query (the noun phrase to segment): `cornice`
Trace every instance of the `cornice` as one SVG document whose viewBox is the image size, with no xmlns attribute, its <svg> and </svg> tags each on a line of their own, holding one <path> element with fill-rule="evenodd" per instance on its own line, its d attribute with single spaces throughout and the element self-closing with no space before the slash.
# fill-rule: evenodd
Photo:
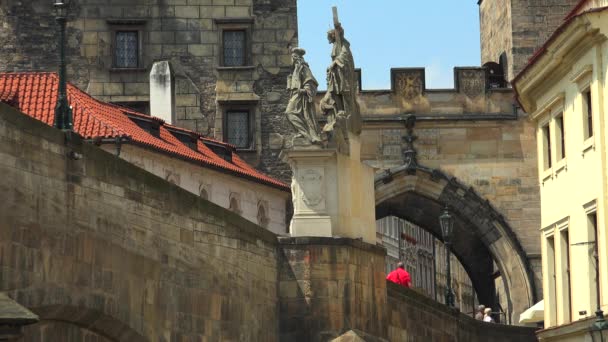
<svg viewBox="0 0 608 342">
<path fill-rule="evenodd" d="M 549 112 L 553 108 L 563 103 L 565 99 L 565 92 L 559 92 L 547 101 L 540 106 L 540 108 L 535 111 L 529 116 L 529 120 L 533 121 L 537 121 L 543 114 Z"/>
<path fill-rule="evenodd" d="M 558 80 L 568 75 L 571 71 L 572 65 L 582 53 L 586 53 L 591 47 L 599 41 L 603 41 L 607 38 L 599 33 L 599 29 L 593 27 L 588 19 L 584 16 L 574 19 L 573 24 L 568 27 L 547 46 L 546 51 L 543 56 L 522 75 L 520 79 L 516 80 L 515 86 L 518 91 L 519 100 L 526 111 L 531 112 L 538 112 L 537 107 L 536 100 L 537 96 L 555 83 L 550 80 Z"/>
</svg>

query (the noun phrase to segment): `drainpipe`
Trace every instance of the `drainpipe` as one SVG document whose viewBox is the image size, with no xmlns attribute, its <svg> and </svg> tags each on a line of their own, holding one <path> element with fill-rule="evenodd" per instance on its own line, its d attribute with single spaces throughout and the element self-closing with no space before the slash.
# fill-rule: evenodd
<svg viewBox="0 0 608 342">
<path fill-rule="evenodd" d="M 116 157 L 120 157 L 121 150 L 122 144 L 121 138 L 120 137 L 116 137 L 115 139 L 116 149 Z"/>
<path fill-rule="evenodd" d="M 607 70 L 605 70 L 604 57 L 603 46 L 597 47 L 597 62 L 598 66 L 597 70 L 598 76 L 598 89 L 597 96 L 599 104 L 598 117 L 599 115 L 598 136 L 599 141 L 595 143 L 601 146 L 600 154 L 602 175 L 603 209 L 601 213 L 603 220 L 602 224 L 597 224 L 598 228 L 597 237 L 600 236 L 599 228 L 606 225 L 608 221 L 606 211 L 608 208 L 608 175 L 606 171 L 607 163 L 607 149 L 606 145 L 608 142 L 606 138 L 606 121 L 604 116 L 606 112 L 604 98 L 606 91 L 606 84 Z M 607 284 L 602 284 L 600 277 L 601 275 L 599 271 L 599 260 L 605 260 L 605 254 L 607 250 L 606 245 L 603 247 L 604 257 L 599 256 L 600 248 L 599 241 L 596 241 L 598 253 L 598 261 L 596 265 L 598 274 L 597 281 L 600 288 L 598 290 L 598 310 L 600 305 L 605 299 L 602 302 L 601 294 L 606 292 L 601 290 Z M 606 228 L 602 232 L 603 237 L 602 241 L 606 241 Z M 604 46 L 606 43 L 602 43 Z"/>
</svg>

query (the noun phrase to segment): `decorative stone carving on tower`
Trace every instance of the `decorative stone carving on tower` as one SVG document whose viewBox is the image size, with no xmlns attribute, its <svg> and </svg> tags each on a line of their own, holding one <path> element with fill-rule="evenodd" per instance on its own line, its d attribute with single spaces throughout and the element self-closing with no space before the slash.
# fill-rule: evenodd
<svg viewBox="0 0 608 342">
<path fill-rule="evenodd" d="M 395 94 L 408 101 L 414 101 L 422 96 L 425 88 L 425 68 L 396 68 L 391 70 L 392 87 Z"/>
<path fill-rule="evenodd" d="M 321 102 L 321 109 L 328 119 L 323 131 L 323 143 L 319 144 L 315 139 L 316 127 L 311 123 L 306 127 L 294 124 L 295 129 L 307 140 L 300 144 L 300 137 L 295 139 L 292 147 L 281 152 L 282 160 L 289 163 L 293 173 L 291 186 L 294 213 L 290 226 L 291 236 L 307 236 L 359 238 L 368 243 L 375 244 L 375 222 L 374 169 L 360 162 L 361 144 L 360 140 L 361 122 L 359 107 L 356 98 L 358 84 L 352 56 L 348 43 L 344 38 L 343 31 L 337 17 L 337 9 L 333 7 L 335 28 L 328 35 L 333 46 L 332 61 L 327 73 L 328 81 L 328 91 Z M 314 102 L 306 102 L 300 107 L 302 98 L 306 99 L 312 88 L 316 91 L 316 85 L 311 73 L 296 72 L 299 67 L 294 63 L 294 72 L 288 81 L 291 98 L 286 112 L 291 123 L 294 116 L 289 112 L 297 113 L 298 120 L 311 115 L 306 109 L 314 112 Z M 296 61 L 298 52 L 302 55 L 302 49 L 293 49 L 292 58 Z"/>
<path fill-rule="evenodd" d="M 418 165 L 417 156 L 417 152 L 414 146 L 414 141 L 418 138 L 413 133 L 415 125 L 416 119 L 415 115 L 411 114 L 405 117 L 405 125 L 407 132 L 403 139 L 406 143 L 406 146 L 403 152 L 405 165 L 408 172 L 414 172 Z"/>
<path fill-rule="evenodd" d="M 456 84 L 459 92 L 464 94 L 471 98 L 477 97 L 485 94 L 486 88 L 486 72 L 484 68 L 455 68 L 455 74 Z"/>
</svg>

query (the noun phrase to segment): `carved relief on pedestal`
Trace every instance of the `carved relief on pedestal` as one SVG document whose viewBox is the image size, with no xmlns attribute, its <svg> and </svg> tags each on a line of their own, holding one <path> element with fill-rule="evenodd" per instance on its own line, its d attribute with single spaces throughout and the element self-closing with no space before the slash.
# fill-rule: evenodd
<svg viewBox="0 0 608 342">
<path fill-rule="evenodd" d="M 324 191 L 324 179 L 322 170 L 310 169 L 305 169 L 299 174 L 298 181 L 300 188 L 300 198 L 307 207 L 311 209 L 324 209 L 325 205 L 324 202 L 325 198 Z"/>
<path fill-rule="evenodd" d="M 457 80 L 458 88 L 459 92 L 463 93 L 469 97 L 476 97 L 482 95 L 484 95 L 486 87 L 485 70 L 480 68 L 474 69 L 457 69 Z"/>
</svg>

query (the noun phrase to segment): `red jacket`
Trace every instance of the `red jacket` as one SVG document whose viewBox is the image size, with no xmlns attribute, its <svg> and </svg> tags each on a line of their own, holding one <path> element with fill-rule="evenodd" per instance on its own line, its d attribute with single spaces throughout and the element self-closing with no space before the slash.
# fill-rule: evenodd
<svg viewBox="0 0 608 342">
<path fill-rule="evenodd" d="M 401 268 L 398 268 L 391 272 L 387 275 L 386 279 L 392 282 L 408 288 L 411 286 L 411 280 L 410 276 L 408 272 Z"/>
</svg>

